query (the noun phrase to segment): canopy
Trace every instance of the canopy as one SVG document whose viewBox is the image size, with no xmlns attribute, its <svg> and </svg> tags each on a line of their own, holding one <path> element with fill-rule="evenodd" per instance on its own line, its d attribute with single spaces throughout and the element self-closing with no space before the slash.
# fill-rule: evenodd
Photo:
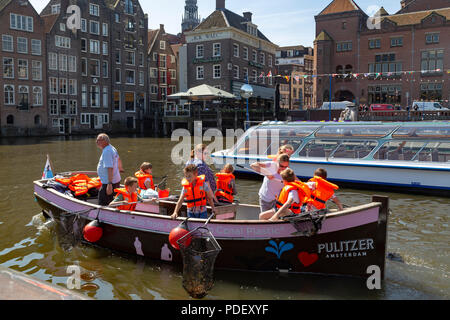
<svg viewBox="0 0 450 320">
<path fill-rule="evenodd" d="M 169 99 L 174 99 L 187 98 L 193 100 L 211 100 L 219 98 L 235 99 L 236 97 L 232 94 L 220 89 L 215 88 L 208 85 L 204 84 L 199 86 L 188 89 L 187 92 L 182 92 L 174 94 L 168 96 Z"/>
</svg>

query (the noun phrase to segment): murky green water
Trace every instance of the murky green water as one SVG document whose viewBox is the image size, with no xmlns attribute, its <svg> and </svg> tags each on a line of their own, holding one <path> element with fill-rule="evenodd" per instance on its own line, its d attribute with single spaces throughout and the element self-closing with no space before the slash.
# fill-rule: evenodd
<svg viewBox="0 0 450 320">
<path fill-rule="evenodd" d="M 35 138 L 0 140 L 0 246 L 0 264 L 50 282 L 65 286 L 68 278 L 67 266 L 78 265 L 82 268 L 82 292 L 96 299 L 191 299 L 181 286 L 182 272 L 180 267 L 118 254 L 109 250 L 82 245 L 69 250 L 57 234 L 57 229 L 52 222 L 45 222 L 34 199 L 32 181 L 40 178 L 46 158 L 46 153 L 50 154 L 55 170 L 60 172 L 71 170 L 95 170 L 101 151 L 96 147 L 94 136 L 70 139 L 58 138 L 39 139 Z M 215 271 L 215 286 L 206 299 L 400 299 L 450 299 L 450 263 L 449 247 L 450 239 L 449 216 L 450 199 L 402 194 L 392 194 L 344 189 L 338 192 L 342 202 L 350 205 L 370 202 L 373 193 L 390 196 L 392 214 L 389 219 L 388 252 L 399 254 L 405 262 L 387 260 L 386 277 L 382 290 L 368 291 L 365 280 L 317 276 L 303 276 Z M 112 143 L 118 150 L 123 161 L 126 172 L 123 176 L 133 175 L 142 161 L 152 161 L 154 176 L 169 175 L 168 186 L 173 191 L 180 189 L 179 183 L 182 175 L 182 167 L 173 164 L 170 160 L 171 147 L 176 144 L 167 139 L 137 138 L 112 138 Z M 257 192 L 261 182 L 257 180 L 238 179 L 239 199 L 244 203 L 258 203 Z"/>
</svg>

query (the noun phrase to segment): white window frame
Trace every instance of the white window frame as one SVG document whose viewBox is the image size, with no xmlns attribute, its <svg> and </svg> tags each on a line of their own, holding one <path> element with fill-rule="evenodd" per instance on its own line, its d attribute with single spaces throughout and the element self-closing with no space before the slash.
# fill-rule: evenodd
<svg viewBox="0 0 450 320">
<path fill-rule="evenodd" d="M 21 80 L 28 80 L 29 78 L 29 67 L 28 60 L 26 59 L 18 59 L 17 70 L 17 78 Z M 26 77 L 20 77 L 20 67 L 21 69 L 20 62 L 22 61 L 26 61 Z"/>
<path fill-rule="evenodd" d="M 135 85 L 136 83 L 136 70 L 130 69 L 125 69 L 125 84 L 128 85 Z M 133 72 L 134 76 L 133 77 L 133 82 L 128 82 L 127 72 L 131 72 L 129 71 Z"/>
<path fill-rule="evenodd" d="M 23 37 L 17 37 L 17 53 L 26 54 L 28 54 L 28 39 Z M 22 46 L 25 45 L 25 50 L 21 50 L 21 46 Z M 22 39 L 22 43 L 20 43 L 20 42 Z M 24 43 L 23 41 L 24 39 L 25 41 Z"/>
<path fill-rule="evenodd" d="M 221 79 L 222 72 L 221 65 L 219 64 L 215 64 L 217 65 L 213 65 L 213 79 Z M 219 67 L 219 69 L 218 69 L 220 74 L 218 77 L 216 74 L 216 67 Z"/>
<path fill-rule="evenodd" d="M 15 64 L 14 58 L 10 57 L 3 57 L 2 61 L 3 71 L 3 78 L 6 79 L 14 79 L 15 75 L 14 62 Z M 12 63 L 7 65 L 12 67 L 12 76 L 10 77 L 6 77 L 5 74 L 5 60 L 9 59 Z"/>
<path fill-rule="evenodd" d="M 81 18 L 81 31 L 85 33 L 87 32 L 87 20 L 83 18 Z"/>
<path fill-rule="evenodd" d="M 59 78 L 59 82 L 58 80 L 59 86 L 59 94 L 63 95 L 67 95 L 68 93 L 68 79 L 66 78 Z"/>
<path fill-rule="evenodd" d="M 91 39 L 89 41 L 89 52 L 95 54 L 100 54 L 100 42 L 99 40 Z"/>
<path fill-rule="evenodd" d="M 196 69 L 196 80 L 203 80 L 204 78 L 204 66 L 197 66 Z M 201 70 L 201 77 L 199 77 L 200 72 Z"/>
<path fill-rule="evenodd" d="M 89 21 L 89 33 L 95 35 L 100 35 L 100 23 L 98 21 L 90 20 Z M 93 28 L 93 26 L 98 26 L 95 28 Z M 95 30 L 93 32 L 93 29 L 97 29 Z"/>
<path fill-rule="evenodd" d="M 102 63 L 101 69 L 103 78 L 109 78 L 109 62 L 105 60 L 103 60 Z M 103 67 L 105 67 L 105 62 L 106 64 L 106 69 Z M 105 71 L 106 70 L 106 73 Z"/>
<path fill-rule="evenodd" d="M 211 56 L 216 57 L 221 57 L 221 43 L 213 43 L 213 55 Z M 217 54 L 216 49 L 218 49 L 218 53 Z"/>
<path fill-rule="evenodd" d="M 32 80 L 41 81 L 42 81 L 42 61 L 40 61 L 32 60 Z M 39 77 L 35 77 L 35 71 L 38 70 Z"/>
<path fill-rule="evenodd" d="M 239 58 L 239 50 L 240 48 L 239 44 L 234 43 L 233 46 L 233 56 Z M 237 51 L 236 53 L 236 49 L 237 47 Z"/>
<path fill-rule="evenodd" d="M 109 107 L 108 103 L 109 99 L 108 96 L 109 98 L 109 90 L 107 86 L 104 86 L 103 89 L 102 94 L 103 92 L 103 99 L 102 97 L 103 104 L 103 108 L 107 108 Z"/>
<path fill-rule="evenodd" d="M 77 72 L 77 58 L 78 57 L 69 55 L 68 58 L 68 71 L 71 72 Z"/>
<path fill-rule="evenodd" d="M 89 13 L 90 15 L 99 17 L 100 15 L 100 10 L 99 5 L 93 4 L 90 3 L 89 6 Z"/>
<path fill-rule="evenodd" d="M 108 23 L 102 23 L 102 36 L 106 36 L 105 37 L 109 36 L 109 27 Z"/>
<path fill-rule="evenodd" d="M 42 44 L 41 40 L 37 39 L 31 39 L 31 54 L 34 55 L 41 56 L 42 54 Z M 39 50 L 36 50 L 37 49 Z"/>
<path fill-rule="evenodd" d="M 14 52 L 14 40 L 13 36 L 9 35 L 2 35 L 2 51 L 7 52 Z M 10 48 L 12 49 L 6 49 L 5 43 L 6 43 L 10 44 Z M 10 40 L 5 40 L 8 39 Z"/>
<path fill-rule="evenodd" d="M 51 116 L 55 116 L 59 114 L 59 110 L 58 99 L 49 99 L 49 111 Z M 53 103 L 56 102 L 56 104 Z"/>
<path fill-rule="evenodd" d="M 68 79 L 68 94 L 71 95 L 77 95 L 77 79 Z"/>
<path fill-rule="evenodd" d="M 196 58 L 199 59 L 204 58 L 204 45 L 202 44 L 200 45 L 196 45 Z M 201 55 L 199 55 L 199 53 L 201 50 Z"/>
<path fill-rule="evenodd" d="M 122 69 L 118 68 L 116 68 L 115 71 L 114 75 L 115 79 L 115 83 L 117 84 L 121 84 L 122 83 L 121 79 L 122 81 Z M 119 79 L 117 79 L 117 74 L 119 74 Z M 119 73 L 116 72 L 119 71 Z"/>
<path fill-rule="evenodd" d="M 42 106 L 43 104 L 43 88 L 39 86 L 33 86 L 32 93 L 32 98 L 33 106 Z M 40 100 L 39 98 L 37 103 L 36 100 L 38 99 L 35 99 L 37 93 L 40 94 Z M 40 92 L 35 92 L 35 89 L 40 89 Z"/>
<path fill-rule="evenodd" d="M 162 40 L 160 42 L 160 48 L 161 50 L 165 50 L 166 48 L 166 41 Z"/>
<path fill-rule="evenodd" d="M 56 94 L 56 96 L 59 92 L 59 87 L 58 78 L 54 77 L 49 77 L 49 93 L 52 94 Z M 53 87 L 52 83 L 53 81 L 54 85 Z"/>
<path fill-rule="evenodd" d="M 4 98 L 2 103 L 5 103 L 5 105 L 14 105 L 15 103 L 15 86 L 10 84 L 5 84 L 4 87 L 3 91 L 4 95 Z M 8 104 L 6 101 L 6 97 L 7 97 L 6 93 L 6 89 L 7 87 L 11 87 L 12 89 L 12 101 L 8 99 Z"/>
</svg>

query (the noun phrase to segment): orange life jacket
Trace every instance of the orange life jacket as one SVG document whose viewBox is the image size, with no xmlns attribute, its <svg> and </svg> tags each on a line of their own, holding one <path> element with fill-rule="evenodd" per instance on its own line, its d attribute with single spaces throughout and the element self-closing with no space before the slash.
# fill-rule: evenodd
<svg viewBox="0 0 450 320">
<path fill-rule="evenodd" d="M 182 180 L 182 185 L 186 190 L 186 195 L 185 202 L 187 203 L 187 207 L 190 208 L 197 207 L 206 206 L 207 204 L 206 192 L 200 188 L 204 185 L 205 179 L 205 174 L 197 177 L 195 184 L 191 184 L 185 179 Z"/>
<path fill-rule="evenodd" d="M 138 180 L 138 184 L 140 189 L 145 190 L 147 190 L 147 188 L 145 185 L 145 181 L 148 179 L 150 179 L 152 189 L 156 189 L 155 188 L 152 175 L 145 173 L 141 170 L 137 172 L 136 171 L 135 176 Z"/>
<path fill-rule="evenodd" d="M 316 188 L 312 193 L 310 202 L 319 210 L 326 208 L 326 202 L 334 195 L 334 191 L 340 188 L 336 185 L 331 183 L 320 177 L 316 176 L 309 180 L 309 182 L 316 182 Z"/>
<path fill-rule="evenodd" d="M 102 185 L 99 177 L 91 179 L 87 175 L 83 174 L 77 174 L 69 178 L 58 178 L 54 180 L 66 186 L 75 193 L 75 196 L 80 196 L 88 193 L 89 189 L 95 188 L 99 189 Z"/>
<path fill-rule="evenodd" d="M 235 176 L 233 174 L 227 173 L 217 173 L 216 176 L 218 180 L 217 181 L 217 190 L 215 194 L 216 197 L 221 197 L 232 203 L 234 199 L 233 193 L 233 189 L 231 187 L 231 180 L 235 180 Z"/>
<path fill-rule="evenodd" d="M 287 202 L 290 192 L 294 190 L 298 192 L 300 203 L 292 203 L 289 209 L 295 214 L 300 214 L 303 204 L 308 202 L 311 192 L 308 186 L 304 183 L 299 181 L 292 182 L 286 183 L 277 199 L 276 206 L 278 210 Z"/>
<path fill-rule="evenodd" d="M 133 204 L 125 205 L 117 207 L 119 210 L 123 210 L 134 211 L 136 207 L 136 203 L 138 199 L 137 197 L 137 193 L 135 192 L 132 193 L 130 197 L 130 195 L 127 190 L 126 188 L 120 188 L 113 191 L 117 193 L 116 197 L 116 199 L 118 195 L 122 195 L 124 199 L 124 201 L 128 201 L 126 202 L 131 203 Z"/>
</svg>

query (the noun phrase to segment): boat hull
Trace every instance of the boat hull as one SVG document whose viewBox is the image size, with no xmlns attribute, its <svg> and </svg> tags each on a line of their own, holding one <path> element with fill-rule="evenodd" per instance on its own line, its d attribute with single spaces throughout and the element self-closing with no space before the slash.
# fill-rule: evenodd
<svg viewBox="0 0 450 320">
<path fill-rule="evenodd" d="M 347 163 L 326 161 L 309 161 L 297 159 L 290 160 L 290 167 L 300 179 L 307 180 L 312 177 L 315 170 L 320 167 L 326 169 L 328 173 L 329 180 L 341 186 L 362 188 L 372 190 L 378 190 L 400 192 L 408 192 L 418 194 L 434 195 L 446 197 L 450 197 L 450 169 L 443 170 L 406 166 L 397 166 L 381 165 L 352 162 Z M 243 175 L 256 176 L 254 172 L 249 169 L 251 163 L 258 161 L 269 161 L 268 159 L 255 157 L 255 158 L 226 156 L 216 154 L 213 157 L 216 168 L 222 168 L 224 163 L 230 163 L 236 168 L 235 173 Z"/>
<path fill-rule="evenodd" d="M 346 212 L 328 214 L 319 232 L 311 237 L 295 235 L 297 231 L 289 222 L 263 222 L 255 220 L 212 220 L 207 227 L 213 234 L 222 248 L 215 264 L 215 269 L 224 269 L 269 272 L 285 272 L 367 277 L 367 268 L 374 265 L 379 266 L 383 278 L 386 252 L 387 215 L 388 199 L 380 197 L 370 204 L 346 210 Z M 38 203 L 49 216 L 60 221 L 69 213 L 80 212 L 78 221 L 82 227 L 97 218 L 101 223 L 103 234 L 101 238 L 95 245 L 130 254 L 182 265 L 182 255 L 169 244 L 168 236 L 171 230 L 180 224 L 181 220 L 171 220 L 169 216 L 150 212 L 159 211 L 158 206 L 148 206 L 147 212 L 127 212 L 98 206 L 68 197 L 53 190 L 42 188 L 41 182 L 35 182 L 35 196 Z M 204 220 L 190 218 L 188 225 L 191 230 L 204 224 Z M 170 214 L 172 204 L 164 203 L 161 213 Z"/>
</svg>

